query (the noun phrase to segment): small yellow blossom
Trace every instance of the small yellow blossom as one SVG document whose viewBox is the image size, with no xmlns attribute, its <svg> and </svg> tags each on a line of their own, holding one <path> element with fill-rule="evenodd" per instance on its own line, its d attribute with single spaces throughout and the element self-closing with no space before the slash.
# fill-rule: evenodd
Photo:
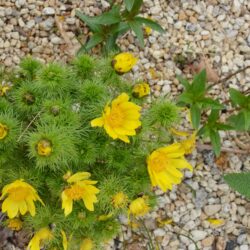
<svg viewBox="0 0 250 250">
<path fill-rule="evenodd" d="M 150 208 L 148 204 L 148 197 L 144 196 L 136 199 L 131 202 L 129 206 L 129 215 L 131 214 L 136 217 L 139 216 L 143 216 L 149 212 Z"/>
<path fill-rule="evenodd" d="M 145 32 L 148 36 L 152 33 L 152 29 L 150 27 L 146 26 L 144 28 Z"/>
<path fill-rule="evenodd" d="M 100 190 L 98 189 L 93 185 L 97 183 L 97 181 L 88 180 L 91 174 L 87 172 L 78 172 L 67 179 L 67 182 L 71 185 L 64 189 L 64 190 L 61 195 L 62 201 L 62 209 L 64 209 L 64 213 L 66 217 L 67 216 L 72 212 L 73 206 L 73 201 L 75 201 L 82 200 L 84 203 L 86 208 L 90 211 L 94 211 L 94 206 L 93 204 L 97 202 L 97 198 L 96 195 Z"/>
<path fill-rule="evenodd" d="M 192 170 L 192 166 L 185 160 L 184 156 L 185 152 L 183 148 L 180 143 L 174 143 L 174 144 L 164 147 L 158 149 L 152 152 L 150 156 L 148 157 L 147 162 L 149 175 L 151 180 L 152 186 L 158 186 L 165 192 L 172 189 L 173 184 L 179 184 L 183 176 L 182 172 L 178 171 L 185 168 Z"/>
<path fill-rule="evenodd" d="M 137 222 L 133 221 L 129 221 L 128 225 L 133 229 L 138 229 L 140 226 Z"/>
<path fill-rule="evenodd" d="M 8 134 L 8 130 L 7 126 L 1 123 L 0 124 L 0 140 L 4 139 L 7 135 Z"/>
<path fill-rule="evenodd" d="M 100 221 L 105 221 L 112 217 L 114 215 L 111 213 L 107 213 L 109 214 L 106 214 L 98 216 L 97 220 Z"/>
<path fill-rule="evenodd" d="M 37 153 L 42 156 L 48 156 L 50 155 L 52 151 L 52 147 L 51 143 L 47 140 L 43 140 L 45 139 L 41 140 L 40 140 L 37 145 Z"/>
<path fill-rule="evenodd" d="M 17 231 L 21 230 L 23 223 L 20 219 L 16 218 L 12 219 L 8 219 L 7 221 L 8 225 L 7 223 L 8 228 L 12 229 L 13 231 Z"/>
<path fill-rule="evenodd" d="M 80 250 L 92 250 L 94 248 L 94 244 L 92 240 L 89 238 L 85 238 L 82 242 L 80 248 Z"/>
<path fill-rule="evenodd" d="M 36 211 L 34 203 L 34 201 L 39 201 L 44 205 L 42 201 L 38 195 L 35 189 L 30 185 L 22 180 L 17 180 L 7 185 L 2 189 L 2 195 L 0 198 L 0 200 L 4 199 L 3 203 L 2 204 L 2 212 L 7 212 L 7 214 L 9 218 L 13 218 L 17 216 L 19 212 L 23 215 L 27 213 L 28 211 L 33 216 L 35 215 Z M 6 198 L 4 197 L 7 196 Z"/>
<path fill-rule="evenodd" d="M 6 85 L 1 86 L 0 84 L 0 96 L 2 96 L 6 95 L 7 91 L 10 90 L 10 86 Z"/>
<path fill-rule="evenodd" d="M 218 219 L 208 218 L 207 221 L 211 224 L 215 226 L 220 226 L 224 224 L 224 220 L 222 219 Z"/>
<path fill-rule="evenodd" d="M 36 232 L 31 240 L 28 245 L 28 250 L 40 250 L 44 245 L 45 244 L 49 242 L 53 237 L 53 235 L 51 231 L 46 227 L 41 229 L 37 232 Z"/>
<path fill-rule="evenodd" d="M 122 192 L 119 192 L 115 194 L 112 198 L 112 205 L 116 208 L 122 208 L 126 206 L 128 202 L 128 196 Z"/>
<path fill-rule="evenodd" d="M 191 154 L 194 149 L 196 145 L 196 130 L 190 137 L 185 140 L 180 141 L 180 143 L 185 152 L 185 154 Z"/>
<path fill-rule="evenodd" d="M 66 235 L 66 233 L 62 230 L 61 229 L 62 240 L 63 250 L 67 250 L 68 248 L 68 241 Z"/>
<path fill-rule="evenodd" d="M 141 98 L 145 96 L 149 95 L 150 91 L 150 87 L 148 83 L 142 82 L 143 83 L 139 83 L 135 85 L 134 84 L 133 91 L 133 95 L 136 97 Z"/>
<path fill-rule="evenodd" d="M 140 127 L 141 123 L 139 119 L 140 117 L 140 113 L 141 107 L 129 101 L 129 97 L 126 93 L 122 93 L 122 94 L 112 101 L 111 107 L 107 104 L 105 108 L 102 117 L 97 118 L 91 121 L 91 126 L 94 127 L 98 126 L 99 127 L 104 127 L 109 136 L 115 139 L 119 139 L 127 143 L 130 143 L 128 136 L 132 136 L 136 135 L 136 128 Z"/>
<path fill-rule="evenodd" d="M 133 66 L 137 63 L 138 59 L 137 58 L 133 56 L 133 54 L 126 52 L 124 52 L 117 55 L 113 58 L 112 64 L 117 73 L 125 73 L 131 70 Z"/>
</svg>

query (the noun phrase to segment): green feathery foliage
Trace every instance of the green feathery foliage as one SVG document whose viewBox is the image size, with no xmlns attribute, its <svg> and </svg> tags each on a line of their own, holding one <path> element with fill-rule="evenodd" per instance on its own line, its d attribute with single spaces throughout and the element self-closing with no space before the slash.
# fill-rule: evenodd
<svg viewBox="0 0 250 250">
<path fill-rule="evenodd" d="M 114 237 L 120 230 L 118 215 L 122 213 L 127 214 L 129 203 L 142 195 L 149 196 L 149 202 L 152 206 L 155 202 L 151 187 L 147 170 L 147 156 L 159 146 L 166 145 L 169 140 L 167 129 L 178 122 L 178 110 L 176 106 L 168 101 L 154 102 L 149 110 L 142 109 L 142 128 L 137 128 L 135 136 L 130 136 L 130 143 L 125 143 L 120 140 L 113 140 L 106 132 L 104 128 L 91 127 L 90 121 L 102 116 L 105 109 L 121 92 L 126 92 L 134 103 L 142 105 L 143 100 L 138 100 L 132 96 L 132 84 L 125 81 L 116 73 L 111 64 L 112 57 L 100 59 L 82 55 L 68 65 L 63 65 L 56 63 L 44 65 L 32 58 L 25 58 L 21 63 L 8 92 L 0 97 L 0 125 L 2 125 L 0 133 L 0 180 L 1 188 L 17 180 L 22 180 L 31 185 L 37 192 L 43 202 L 35 201 L 36 213 L 32 217 L 28 212 L 24 215 L 18 215 L 24 224 L 24 228 L 36 232 L 42 228 L 47 227 L 52 231 L 53 237 L 46 245 L 47 249 L 63 249 L 61 230 L 65 232 L 69 240 L 69 250 L 78 249 L 84 238 L 90 238 L 94 243 L 96 249 L 102 249 L 102 242 Z M 68 182 L 70 176 L 79 172 L 91 172 L 91 180 L 100 191 L 97 195 L 98 202 L 94 203 L 94 211 L 88 210 L 82 199 L 74 199 L 72 212 L 66 217 L 62 208 L 62 192 L 66 192 L 73 184 Z M 124 194 L 124 206 L 114 206 L 113 197 L 120 193 Z M 2 72 L 1 80 L 10 79 L 6 72 Z"/>
</svg>

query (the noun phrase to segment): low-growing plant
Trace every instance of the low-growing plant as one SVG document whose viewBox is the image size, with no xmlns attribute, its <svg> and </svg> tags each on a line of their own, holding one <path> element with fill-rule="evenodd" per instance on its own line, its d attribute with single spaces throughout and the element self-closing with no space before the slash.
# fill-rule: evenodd
<svg viewBox="0 0 250 250">
<path fill-rule="evenodd" d="M 138 40 L 141 47 L 144 47 L 144 38 L 143 25 L 145 28 L 147 33 L 150 33 L 150 29 L 152 29 L 162 33 L 164 31 L 162 27 L 156 22 L 149 18 L 145 18 L 139 15 L 143 0 L 125 0 L 120 3 L 116 3 L 116 1 L 110 0 L 110 9 L 100 15 L 96 16 L 88 16 L 77 10 L 76 11 L 76 16 L 90 28 L 92 35 L 87 42 L 83 45 L 79 51 L 79 53 L 88 51 L 99 44 L 101 44 L 103 48 L 104 53 L 107 53 L 111 51 L 120 50 L 117 44 L 117 40 L 123 35 L 130 30 L 134 32 Z"/>
<path fill-rule="evenodd" d="M 67 65 L 56 63 L 43 64 L 31 58 L 23 59 L 17 71 L 2 72 L 0 90 L 0 174 L 2 210 L 9 218 L 3 223 L 14 230 L 19 230 L 23 227 L 34 232 L 28 247 L 31 250 L 36 250 L 43 246 L 47 249 L 102 249 L 102 243 L 118 234 L 121 226 L 117 217 L 121 214 L 128 215 L 130 221 L 148 213 L 155 203 L 152 187 L 158 186 L 164 191 L 172 189 L 172 185 L 180 183 L 183 176 L 182 169 L 192 170 L 192 166 L 186 161 L 184 155 L 190 153 L 196 140 L 175 142 L 168 130 L 179 122 L 179 110 L 175 104 L 167 100 L 153 101 L 149 108 L 144 107 L 145 98 L 138 98 L 149 94 L 149 86 L 142 83 L 133 88 L 132 84 L 125 81 L 115 69 L 127 71 L 134 65 L 126 66 L 127 60 L 118 60 L 112 65 L 113 58 L 94 58 L 83 54 Z"/>
<path fill-rule="evenodd" d="M 219 131 L 229 130 L 250 132 L 250 96 L 248 91 L 243 93 L 236 89 L 232 88 L 229 89 L 229 99 L 223 102 L 225 103 L 220 102 L 217 96 L 213 97 L 209 97 L 209 92 L 213 85 L 207 85 L 206 72 L 207 71 L 203 70 L 198 74 L 196 75 L 191 83 L 187 80 L 179 76 L 179 82 L 184 86 L 184 90 L 178 99 L 178 104 L 186 107 L 190 109 L 190 112 L 192 124 L 195 130 L 197 130 L 197 135 L 203 138 L 210 138 L 216 156 L 219 156 L 221 151 L 221 140 Z M 231 187 L 247 197 L 248 198 L 250 197 L 248 184 L 250 181 L 250 172 L 244 172 L 242 173 L 233 173 L 225 175 L 225 180 Z M 227 113 L 228 114 L 226 123 L 221 122 L 220 117 L 222 112 Z"/>
</svg>

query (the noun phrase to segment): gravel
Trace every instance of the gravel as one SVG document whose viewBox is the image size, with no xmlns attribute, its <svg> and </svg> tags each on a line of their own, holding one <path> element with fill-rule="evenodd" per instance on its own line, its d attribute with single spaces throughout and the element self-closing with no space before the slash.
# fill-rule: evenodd
<svg viewBox="0 0 250 250">
<path fill-rule="evenodd" d="M 122 51 L 133 51 L 140 59 L 133 71 L 133 79 L 143 79 L 149 83 L 153 93 L 149 98 L 167 96 L 172 100 L 182 89 L 175 77 L 183 73 L 173 60 L 179 54 L 196 58 L 201 54 L 209 56 L 220 77 L 224 78 L 228 74 L 250 64 L 250 6 L 248 0 L 226 0 L 188 1 L 144 0 L 143 13 L 160 23 L 166 31 L 163 35 L 153 31 L 145 40 L 145 49 L 140 49 L 137 41 L 130 32 L 119 41 Z M 163 249 L 179 250 L 183 249 L 196 250 L 193 239 L 200 249 L 208 250 L 213 249 L 221 250 L 228 249 L 245 250 L 250 249 L 250 205 L 244 198 L 230 189 L 224 182 L 222 177 L 223 173 L 250 170 L 250 157 L 231 153 L 226 154 L 229 163 L 226 169 L 215 164 L 215 157 L 211 150 L 197 150 L 188 158 L 194 167 L 194 173 L 186 172 L 184 182 L 176 187 L 170 192 L 164 193 L 156 189 L 158 205 L 150 214 L 145 217 L 145 223 Z M 0 1 L 0 62 L 9 67 L 18 64 L 21 58 L 29 54 L 47 62 L 58 60 L 65 62 L 70 61 L 70 53 L 67 53 L 67 45 L 56 26 L 55 16 L 62 17 L 63 28 L 75 47 L 80 46 L 74 35 L 82 31 L 84 38 L 88 37 L 88 29 L 80 24 L 79 20 L 75 16 L 75 9 L 78 8 L 88 15 L 96 15 L 100 13 L 102 8 L 108 8 L 108 2 L 103 0 L 99 1 L 90 0 L 60 1 L 9 0 L 5 1 Z M 225 85 L 216 87 L 211 91 L 212 95 L 219 96 L 223 101 L 227 98 L 228 87 L 234 87 L 244 91 L 250 88 L 250 70 L 229 79 Z M 137 241 L 140 249 L 144 249 L 148 240 L 136 229 L 131 230 L 128 226 L 128 219 L 124 216 L 120 216 L 120 220 L 123 225 L 123 236 L 118 240 L 125 241 L 128 246 Z M 222 133 L 224 147 L 238 147 L 233 138 L 237 136 L 239 140 L 248 141 L 244 136 L 233 133 Z M 215 218 L 225 220 L 223 225 L 215 227 L 208 222 L 207 218 Z M 171 218 L 174 223 L 160 227 L 157 221 L 163 218 Z M 105 248 L 114 249 L 112 241 Z M 192 77 L 187 71 L 187 77 Z M 180 236 L 181 233 L 189 237 Z M 183 126 L 188 127 L 188 123 Z"/>
</svg>

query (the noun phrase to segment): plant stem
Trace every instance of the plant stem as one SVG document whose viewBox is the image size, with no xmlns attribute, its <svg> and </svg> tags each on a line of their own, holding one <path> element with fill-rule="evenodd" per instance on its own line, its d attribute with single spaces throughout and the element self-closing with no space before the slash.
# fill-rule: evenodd
<svg viewBox="0 0 250 250">
<path fill-rule="evenodd" d="M 154 250 L 154 248 L 152 238 L 143 220 L 141 219 L 139 219 L 139 220 L 145 231 L 149 240 L 149 246 L 150 250 Z"/>
<path fill-rule="evenodd" d="M 217 82 L 209 86 L 208 89 L 210 89 L 215 86 L 219 84 L 219 83 L 223 83 L 230 79 L 232 77 L 242 72 L 243 72 L 249 68 L 250 68 L 250 65 L 247 66 L 241 69 L 237 70 L 237 71 L 230 74 L 224 78 L 223 78 Z"/>
<path fill-rule="evenodd" d="M 187 235 L 180 233 L 176 233 L 180 236 L 183 236 L 189 239 L 194 243 L 196 250 L 200 250 L 198 247 L 196 242 L 188 235 Z"/>
<path fill-rule="evenodd" d="M 34 122 L 42 112 L 44 110 L 42 110 L 38 112 L 35 116 L 30 122 L 28 125 L 20 135 L 18 139 L 17 140 L 18 143 L 29 128 Z"/>
</svg>

